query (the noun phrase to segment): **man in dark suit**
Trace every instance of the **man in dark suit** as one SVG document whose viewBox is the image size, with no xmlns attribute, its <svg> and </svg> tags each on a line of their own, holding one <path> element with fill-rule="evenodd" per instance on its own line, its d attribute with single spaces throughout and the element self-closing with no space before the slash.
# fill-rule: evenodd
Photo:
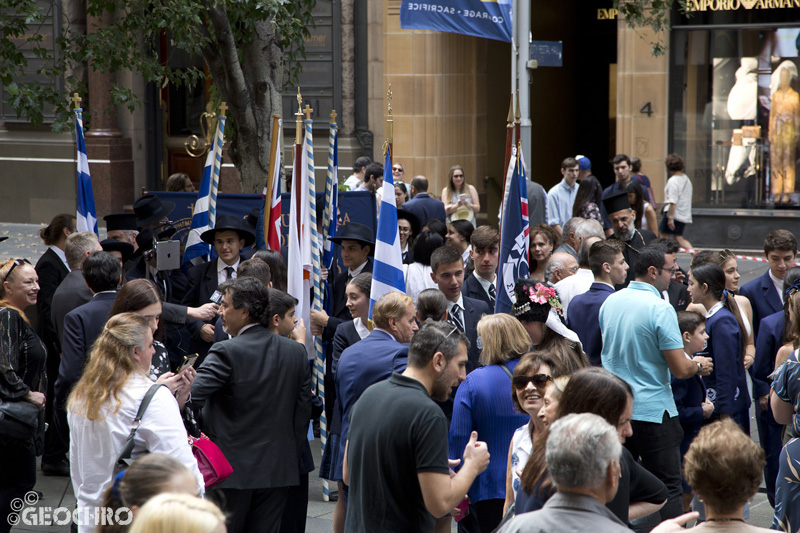
<svg viewBox="0 0 800 533">
<path fill-rule="evenodd" d="M 57 335 L 59 347 L 62 343 L 64 318 L 71 311 L 89 301 L 92 297 L 92 293 L 86 284 L 81 268 L 86 258 L 95 251 L 103 251 L 96 235 L 91 232 L 72 233 L 67 239 L 65 247 L 65 255 L 71 271 L 63 280 L 54 293 L 51 308 L 51 320 Z"/>
<path fill-rule="evenodd" d="M 477 342 L 477 323 L 484 314 L 490 314 L 492 311 L 487 303 L 479 300 L 463 296 L 462 289 L 464 278 L 464 268 L 462 258 L 458 250 L 450 246 L 443 246 L 434 251 L 431 256 L 431 277 L 448 301 L 448 320 L 469 338 L 467 373 L 481 365 L 479 360 L 481 350 Z"/>
<path fill-rule="evenodd" d="M 367 337 L 344 350 L 340 358 L 336 374 L 336 387 L 337 401 L 341 411 L 341 431 L 339 443 L 339 462 L 335 467 L 335 477 L 342 478 L 342 460 L 349 431 L 350 411 L 362 394 L 369 386 L 389 378 L 394 371 L 400 373 L 405 370 L 408 353 L 408 345 L 417 329 L 413 298 L 398 292 L 392 292 L 385 295 L 373 305 L 373 320 L 375 327 Z"/>
<path fill-rule="evenodd" d="M 756 421 L 759 433 L 760 446 L 765 450 L 766 460 L 764 476 L 768 499 L 773 506 L 779 466 L 779 457 L 783 443 L 782 439 L 783 425 L 776 422 L 768 401 L 770 389 L 768 376 L 774 372 L 777 352 L 784 344 L 785 311 L 781 310 L 762 319 L 758 328 L 755 360 L 750 370 L 754 386 L 753 394 L 758 400 L 756 407 L 757 412 Z M 800 289 L 800 267 L 793 267 L 786 272 L 783 282 L 784 300 Z M 761 405 L 766 395 L 765 406 Z"/>
<path fill-rule="evenodd" d="M 90 301 L 78 307 L 66 315 L 64 322 L 62 352 L 58 375 L 54 387 L 54 423 L 61 442 L 68 445 L 69 441 L 69 431 L 66 415 L 66 401 L 74 386 L 80 378 L 93 344 L 103 329 L 115 300 L 117 288 L 121 282 L 121 264 L 116 257 L 107 252 L 98 251 L 91 254 L 84 262 L 81 271 L 86 283 L 93 295 Z"/>
<path fill-rule="evenodd" d="M 592 365 L 601 366 L 602 339 L 599 322 L 599 311 L 606 299 L 615 292 L 614 285 L 623 283 L 626 278 L 629 267 L 626 262 L 622 250 L 622 244 L 615 240 L 597 241 L 592 244 L 589 253 L 589 265 L 595 279 L 588 292 L 577 295 L 573 298 L 567 311 L 567 325 L 572 331 L 576 332 L 581 342 L 583 349 Z"/>
<path fill-rule="evenodd" d="M 445 222 L 447 218 L 443 202 L 433 198 L 427 193 L 428 187 L 428 179 L 423 176 L 416 176 L 411 183 L 411 191 L 412 199 L 402 205 L 404 209 L 412 213 L 419 219 L 420 223 L 423 227 L 427 225 L 428 220 L 433 219 L 437 219 Z"/>
<path fill-rule="evenodd" d="M 236 279 L 236 270 L 243 258 L 239 253 L 244 247 L 252 245 L 255 240 L 255 236 L 251 229 L 242 219 L 229 215 L 222 215 L 217 218 L 215 227 L 202 233 L 201 238 L 204 242 L 213 245 L 218 257 L 212 261 L 194 266 L 189 270 L 187 288 L 181 304 L 188 306 L 195 307 L 211 302 L 211 298 L 219 285 L 226 281 Z M 204 322 L 187 318 L 186 325 L 192 336 L 189 350 L 199 353 L 202 360 L 210 347 L 214 337 L 214 321 Z"/>
<path fill-rule="evenodd" d="M 470 240 L 471 248 L 469 253 L 474 265 L 474 271 L 464 281 L 462 291 L 463 296 L 473 299 L 480 300 L 488 304 L 490 309 L 494 310 L 496 295 L 496 275 L 499 258 L 500 235 L 498 231 L 491 226 L 485 225 L 477 228 L 472 234 Z"/>
<path fill-rule="evenodd" d="M 299 485 L 300 454 L 306 441 L 311 413 L 311 374 L 305 349 L 299 343 L 271 333 L 267 330 L 269 300 L 268 289 L 256 278 L 242 278 L 221 285 L 222 298 L 220 309 L 224 328 L 233 338 L 215 344 L 198 370 L 191 389 L 193 407 L 203 409 L 203 428 L 232 465 L 234 473 L 218 487 L 225 496 L 229 532 L 278 532 L 289 486 Z"/>
<path fill-rule="evenodd" d="M 646 245 L 644 237 L 634 226 L 635 217 L 639 215 L 632 209 L 626 192 L 612 196 L 604 197 L 603 204 L 607 212 L 613 232 L 608 238 L 617 240 L 623 244 L 624 248 L 622 252 L 629 269 L 624 283 L 616 285 L 614 289 L 619 290 L 626 287 L 635 278 L 635 262 L 640 250 Z"/>
</svg>

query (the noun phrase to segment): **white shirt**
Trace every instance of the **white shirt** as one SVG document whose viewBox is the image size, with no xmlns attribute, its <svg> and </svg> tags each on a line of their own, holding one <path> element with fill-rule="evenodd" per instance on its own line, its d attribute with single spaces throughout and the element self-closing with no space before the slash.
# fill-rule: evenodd
<svg viewBox="0 0 800 533">
<path fill-rule="evenodd" d="M 350 191 L 355 190 L 357 186 L 361 183 L 361 179 L 355 174 L 351 174 L 345 181 L 344 184 Z"/>
<path fill-rule="evenodd" d="M 448 317 L 451 317 L 453 314 L 453 307 L 457 304 L 460 309 L 458 314 L 458 318 L 462 325 L 466 328 L 465 319 L 465 311 L 463 299 L 463 296 L 460 292 L 457 302 L 452 302 L 448 300 L 447 304 L 448 306 Z"/>
<path fill-rule="evenodd" d="M 81 415 L 68 411 L 68 419 L 70 431 L 70 451 L 71 479 L 79 510 L 88 517 L 79 528 L 79 533 L 92 533 L 96 527 L 87 525 L 94 522 L 94 510 L 101 506 L 103 495 L 110 483 L 115 462 L 130 432 L 131 426 L 144 396 L 153 384 L 144 374 L 133 374 L 119 393 L 121 404 L 118 413 L 112 414 L 116 403 L 112 398 L 104 410 L 103 420 L 91 421 Z M 177 402 L 166 387 L 161 387 L 155 394 L 142 419 L 134 440 L 133 459 L 148 453 L 163 453 L 175 458 L 190 470 L 196 478 L 199 494 L 204 494 L 204 481 L 190 447 Z"/>
<path fill-rule="evenodd" d="M 768 270 L 770 279 L 771 279 L 779 296 L 780 300 L 783 305 L 784 302 L 783 281 L 774 276 L 770 269 Z"/>
<path fill-rule="evenodd" d="M 564 308 L 564 313 L 566 314 L 571 299 L 580 294 L 586 293 L 590 289 L 592 284 L 595 280 L 591 270 L 581 268 L 573 275 L 559 281 L 554 286 L 559 296 L 560 301 Z"/>
<path fill-rule="evenodd" d="M 228 277 L 227 273 L 225 269 L 228 265 L 220 258 L 218 256 L 217 261 L 217 265 L 218 285 L 228 281 Z M 230 265 L 233 269 L 232 279 L 236 279 L 238 267 L 241 260 L 240 258 L 232 265 Z"/>
<path fill-rule="evenodd" d="M 512 476 L 512 486 L 515 498 L 521 485 L 520 477 L 518 473 L 523 470 L 532 452 L 532 442 L 530 434 L 529 424 L 525 424 L 516 430 L 512 438 L 511 470 Z"/>
<path fill-rule="evenodd" d="M 496 292 L 496 285 L 495 285 L 497 278 L 496 274 L 494 281 L 490 281 L 483 278 L 477 274 L 477 271 L 473 271 L 473 276 L 477 279 L 487 295 L 491 297 L 489 294 L 489 290 L 490 286 L 495 286 L 495 294 Z"/>
<path fill-rule="evenodd" d="M 418 294 L 427 288 L 437 289 L 438 285 L 432 280 L 431 276 L 432 268 L 417 262 L 409 265 L 406 274 L 406 294 L 414 299 L 415 305 Z"/>
<path fill-rule="evenodd" d="M 691 206 L 693 186 L 690 179 L 684 174 L 680 173 L 676 173 L 668 179 L 665 189 L 664 212 L 668 211 L 670 204 L 676 204 L 676 209 L 674 215 L 674 220 L 684 223 L 692 223 L 692 215 Z"/>
<path fill-rule="evenodd" d="M 363 270 L 368 261 L 366 261 L 363 263 L 355 269 L 348 269 L 348 274 L 351 278 L 356 276 L 360 274 Z"/>
<path fill-rule="evenodd" d="M 66 267 L 68 271 L 71 271 L 66 259 L 65 252 L 56 246 L 52 245 L 48 246 L 48 248 L 54 252 L 59 258 Z"/>
<path fill-rule="evenodd" d="M 360 317 L 357 317 L 353 319 L 354 326 L 358 335 L 362 340 L 368 336 L 370 332 L 366 325 L 362 321 Z"/>
</svg>

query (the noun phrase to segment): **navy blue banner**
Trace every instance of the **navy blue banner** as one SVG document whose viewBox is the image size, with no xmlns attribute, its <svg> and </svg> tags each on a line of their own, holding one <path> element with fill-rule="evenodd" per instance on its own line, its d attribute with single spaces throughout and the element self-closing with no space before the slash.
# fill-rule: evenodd
<svg viewBox="0 0 800 533">
<path fill-rule="evenodd" d="M 512 42 L 512 0 L 403 0 L 400 13 L 401 28 L 431 30 L 462 34 L 508 42 Z"/>
<path fill-rule="evenodd" d="M 374 235 L 377 225 L 377 209 L 374 195 L 367 191 L 343 191 L 339 193 L 337 227 L 350 222 L 356 222 L 372 228 Z M 149 191 L 163 201 L 167 200 L 175 203 L 175 208 L 169 216 L 172 223 L 165 228 L 174 228 L 176 232 L 173 238 L 185 244 L 191 225 L 192 212 L 197 193 Z M 224 193 L 217 196 L 217 215 L 230 215 L 245 218 L 253 208 L 259 208 L 263 201 L 260 194 L 228 194 Z M 282 218 L 281 251 L 285 258 L 289 221 L 289 193 L 282 193 L 281 198 Z M 317 192 L 316 199 L 318 207 L 317 220 L 323 220 L 321 211 L 324 200 L 324 192 Z M 337 260 L 334 275 L 342 270 L 341 257 L 337 246 L 336 251 Z"/>
</svg>

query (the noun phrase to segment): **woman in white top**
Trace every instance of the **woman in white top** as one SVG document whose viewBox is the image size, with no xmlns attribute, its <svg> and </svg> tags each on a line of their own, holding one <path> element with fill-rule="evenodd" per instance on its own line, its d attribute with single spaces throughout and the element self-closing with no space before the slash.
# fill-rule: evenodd
<svg viewBox="0 0 800 533">
<path fill-rule="evenodd" d="M 722 268 L 726 278 L 725 289 L 735 295 L 735 300 L 740 310 L 741 316 L 747 335 L 744 360 L 743 361 L 746 370 L 753 364 L 755 355 L 755 340 L 752 326 L 753 314 L 751 302 L 747 297 L 739 294 L 739 282 L 738 263 L 733 253 L 729 250 L 724 250 L 720 252 L 712 251 L 701 251 L 694 255 L 690 268 L 694 268 L 708 262 L 716 264 Z M 708 310 L 701 304 L 692 303 L 687 307 L 687 311 L 694 311 L 705 317 Z"/>
<path fill-rule="evenodd" d="M 465 176 L 463 168 L 459 165 L 455 165 L 450 168 L 448 178 L 449 179 L 448 186 L 442 190 L 441 199 L 444 202 L 446 214 L 451 221 L 461 219 L 470 221 L 475 226 L 475 215 L 480 212 L 480 203 L 477 191 L 474 186 L 465 183 Z"/>
<path fill-rule="evenodd" d="M 692 249 L 691 243 L 683 237 L 686 224 L 692 224 L 692 199 L 693 189 L 691 181 L 685 174 L 685 162 L 678 154 L 669 154 L 665 161 L 666 166 L 670 176 L 665 186 L 665 198 L 663 206 L 663 215 L 659 228 L 660 236 L 667 236 L 677 241 L 679 245 L 686 249 Z"/>
<path fill-rule="evenodd" d="M 109 485 L 116 460 L 128 436 L 142 400 L 153 383 L 149 378 L 151 362 L 154 352 L 152 331 L 146 318 L 130 313 L 123 313 L 110 318 L 94 345 L 85 370 L 68 399 L 68 418 L 70 430 L 70 473 L 80 515 L 79 531 L 83 533 L 93 531 L 95 509 L 101 506 L 103 495 Z M 204 483 L 189 445 L 180 412 L 188 399 L 189 387 L 182 387 L 176 400 L 167 387 L 161 387 L 155 394 L 138 427 L 132 458 L 151 452 L 165 453 L 177 459 L 192 472 L 197 482 L 199 494 L 204 493 Z"/>
<path fill-rule="evenodd" d="M 408 265 L 406 273 L 406 294 L 415 300 L 421 291 L 430 288 L 438 288 L 438 286 L 433 280 L 431 276 L 430 258 L 433 251 L 438 248 L 444 245 L 444 239 L 437 233 L 430 231 L 423 231 L 415 240 L 413 252 L 414 254 L 414 263 Z"/>
</svg>

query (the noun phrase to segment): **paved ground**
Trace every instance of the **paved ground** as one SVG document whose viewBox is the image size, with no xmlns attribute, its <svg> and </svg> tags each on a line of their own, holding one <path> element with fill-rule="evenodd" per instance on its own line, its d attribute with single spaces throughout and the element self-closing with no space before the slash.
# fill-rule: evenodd
<svg viewBox="0 0 800 533">
<path fill-rule="evenodd" d="M 0 261 L 12 258 L 28 258 L 33 264 L 46 249 L 37 235 L 41 226 L 31 225 L 0 223 L 0 236 L 9 236 L 8 240 L 0 244 Z M 311 533 L 332 531 L 332 515 L 334 502 L 322 502 L 322 482 L 312 472 L 307 519 L 307 531 Z M 36 488 L 44 494 L 42 501 L 37 503 L 38 519 L 46 508 L 66 507 L 72 509 L 75 503 L 75 498 L 66 478 L 56 477 L 46 477 L 39 475 Z M 764 493 L 759 493 L 752 499 L 749 523 L 762 527 L 770 527 L 772 519 L 772 510 Z M 766 263 L 753 261 L 738 261 L 741 276 L 740 285 L 761 275 L 766 269 Z M 14 531 L 32 531 L 69 532 L 68 526 L 22 525 L 15 528 Z M 687 268 L 691 259 L 690 254 L 680 254 L 679 263 L 683 268 Z M 315 464 L 319 465 L 320 454 L 318 442 L 311 445 L 315 458 Z M 752 436 L 758 442 L 755 420 L 752 420 Z M 745 255 L 757 255 L 751 251 Z"/>
</svg>

